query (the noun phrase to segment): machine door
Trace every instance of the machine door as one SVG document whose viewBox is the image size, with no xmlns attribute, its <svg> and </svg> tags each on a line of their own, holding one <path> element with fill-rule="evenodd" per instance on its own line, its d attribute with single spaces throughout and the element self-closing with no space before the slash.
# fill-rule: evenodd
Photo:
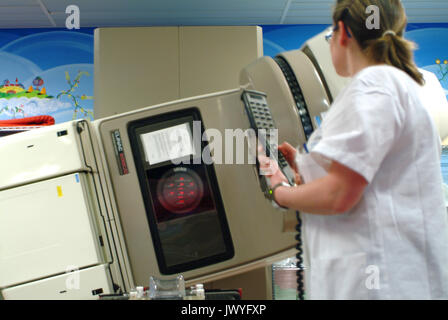
<svg viewBox="0 0 448 320">
<path fill-rule="evenodd" d="M 112 294 L 113 290 L 109 276 L 108 278 L 109 271 L 106 265 L 99 265 L 77 271 L 27 283 L 6 289 L 1 292 L 4 299 L 9 300 L 75 300 L 98 299 L 101 294 Z"/>
<path fill-rule="evenodd" d="M 59 274 L 74 270 L 80 270 L 86 267 L 100 264 L 102 260 L 99 248 L 99 240 L 96 235 L 89 204 L 87 198 L 83 174 L 76 173 L 7 190 L 0 192 L 0 289 Z"/>
<path fill-rule="evenodd" d="M 199 111 L 193 108 L 130 122 L 128 129 L 138 176 L 146 210 L 147 220 L 149 225 L 160 270 L 162 274 L 178 273 L 223 261 L 233 257 L 234 250 L 214 169 L 213 164 L 206 164 L 201 157 L 207 146 L 201 139 L 203 130 Z M 200 139 L 193 139 L 193 134 Z"/>
</svg>

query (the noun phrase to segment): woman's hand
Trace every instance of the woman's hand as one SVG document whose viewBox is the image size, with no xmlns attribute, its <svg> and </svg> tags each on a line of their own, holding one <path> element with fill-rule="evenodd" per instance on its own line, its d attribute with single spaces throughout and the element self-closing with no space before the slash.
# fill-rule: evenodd
<svg viewBox="0 0 448 320">
<path fill-rule="evenodd" d="M 257 157 L 260 167 L 260 174 L 270 178 L 279 171 L 278 166 L 276 162 L 266 155 L 265 151 L 261 145 L 258 148 L 258 152 Z"/>
<path fill-rule="evenodd" d="M 258 160 L 260 164 L 260 170 L 261 174 L 269 178 L 271 187 L 272 186 L 274 186 L 279 183 L 284 182 L 288 182 L 286 178 L 283 174 L 281 170 L 279 170 L 278 165 L 276 161 L 266 156 L 263 150 L 263 153 L 259 152 L 258 159 Z"/>
<path fill-rule="evenodd" d="M 297 152 L 297 149 L 292 146 L 289 143 L 285 142 L 278 147 L 279 152 L 281 152 L 285 158 L 291 168 L 294 170 L 295 174 L 295 181 L 297 185 L 302 184 L 302 183 L 298 167 L 295 160 Z"/>
<path fill-rule="evenodd" d="M 281 170 L 279 170 L 277 162 L 266 156 L 263 147 L 260 146 L 258 149 L 258 160 L 260 164 L 261 175 L 262 174 L 266 176 L 270 179 L 271 186 L 274 186 L 279 183 L 288 181 L 284 175 Z M 301 184 L 300 174 L 299 173 L 295 162 L 295 158 L 297 150 L 290 145 L 290 144 L 286 142 L 279 146 L 279 151 L 283 154 L 286 160 L 295 172 L 295 180 L 296 184 Z"/>
</svg>

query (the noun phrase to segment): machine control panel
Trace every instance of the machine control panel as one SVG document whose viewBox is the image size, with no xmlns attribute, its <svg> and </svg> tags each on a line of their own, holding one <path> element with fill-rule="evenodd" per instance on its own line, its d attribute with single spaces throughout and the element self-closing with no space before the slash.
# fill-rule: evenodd
<svg viewBox="0 0 448 320">
<path fill-rule="evenodd" d="M 253 91 L 245 91 L 242 96 L 242 99 L 244 103 L 246 112 L 251 126 L 255 131 L 259 142 L 265 149 L 266 155 L 277 162 L 280 170 L 281 170 L 287 179 L 290 185 L 295 185 L 295 176 L 294 172 L 284 157 L 282 153 L 278 151 L 277 139 L 271 136 L 272 134 L 272 130 L 276 129 L 276 126 L 272 116 L 271 111 L 267 103 L 266 95 L 264 93 Z"/>
</svg>

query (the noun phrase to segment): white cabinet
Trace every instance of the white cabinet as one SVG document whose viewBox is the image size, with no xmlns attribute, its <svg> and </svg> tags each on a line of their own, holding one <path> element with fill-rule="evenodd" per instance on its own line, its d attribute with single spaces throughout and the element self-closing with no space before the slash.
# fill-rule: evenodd
<svg viewBox="0 0 448 320">
<path fill-rule="evenodd" d="M 84 176 L 80 172 L 7 190 L 0 192 L 0 288 L 3 288 L 63 273 L 73 269 L 80 269 L 90 266 L 102 264 L 103 260 L 100 251 L 100 246 L 86 192 Z"/>
</svg>

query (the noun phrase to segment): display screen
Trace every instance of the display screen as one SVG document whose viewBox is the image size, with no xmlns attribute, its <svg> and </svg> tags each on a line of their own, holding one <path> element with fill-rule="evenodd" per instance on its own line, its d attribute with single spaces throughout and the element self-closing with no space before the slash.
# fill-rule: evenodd
<svg viewBox="0 0 448 320">
<path fill-rule="evenodd" d="M 142 144 L 144 149 L 145 159 L 150 165 L 152 165 L 163 162 L 176 159 L 195 154 L 194 151 L 194 147 L 192 141 L 192 134 L 188 123 L 182 124 L 147 133 L 141 135 Z"/>
<path fill-rule="evenodd" d="M 180 273 L 233 258 L 234 250 L 213 164 L 193 161 L 208 147 L 204 140 L 197 145 L 193 144 L 193 125 L 194 121 L 203 122 L 197 109 L 192 108 L 138 120 L 130 124 L 128 129 L 150 229 L 158 264 L 162 274 Z M 198 133 L 200 137 L 205 129 L 201 126 Z"/>
</svg>

